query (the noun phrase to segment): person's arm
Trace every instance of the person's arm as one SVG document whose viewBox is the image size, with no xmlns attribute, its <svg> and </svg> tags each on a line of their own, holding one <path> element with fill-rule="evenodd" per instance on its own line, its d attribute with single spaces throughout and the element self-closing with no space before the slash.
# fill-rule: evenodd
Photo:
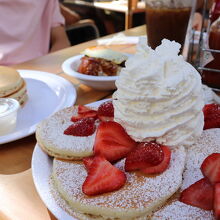
<svg viewBox="0 0 220 220">
<path fill-rule="evenodd" d="M 63 26 L 56 26 L 58 27 L 53 27 L 51 30 L 51 47 L 50 52 L 53 52 L 61 49 L 66 48 L 70 46 L 70 43 L 66 34 L 65 29 Z"/>
<path fill-rule="evenodd" d="M 203 20 L 202 16 L 203 8 L 204 0 L 197 0 L 196 9 L 194 14 L 193 23 L 192 25 L 193 29 L 200 31 L 202 26 L 202 18 Z M 208 0 L 207 3 L 207 16 L 203 19 L 207 19 L 209 11 L 213 3 L 213 0 Z M 207 26 L 207 20 L 205 23 L 205 26 Z"/>
<path fill-rule="evenodd" d="M 194 30 L 201 31 L 202 23 L 202 15 L 198 12 L 194 13 L 194 14 L 192 26 Z"/>
</svg>

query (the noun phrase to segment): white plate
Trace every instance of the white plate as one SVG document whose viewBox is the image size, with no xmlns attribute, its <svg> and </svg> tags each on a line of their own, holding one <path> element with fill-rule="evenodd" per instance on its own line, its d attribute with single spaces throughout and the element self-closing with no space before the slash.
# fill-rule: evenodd
<svg viewBox="0 0 220 220">
<path fill-rule="evenodd" d="M 49 183 L 49 179 L 52 171 L 52 163 L 53 159 L 50 157 L 44 152 L 41 149 L 38 145 L 36 145 L 33 153 L 32 160 L 32 170 L 33 180 L 38 193 L 43 201 L 47 207 L 56 218 L 62 220 L 73 220 L 75 219 L 66 212 L 58 205 L 54 199 L 50 189 Z M 107 99 L 89 104 L 94 107 L 98 106 L 103 102 L 109 100 Z"/>
<path fill-rule="evenodd" d="M 14 131 L 6 135 L 0 137 L 0 144 L 7 143 L 25 137 L 34 133 L 36 128 L 36 125 L 42 120 L 57 111 L 63 108 L 70 106 L 74 104 L 76 100 L 76 91 L 74 87 L 70 82 L 63 78 L 59 76 L 50 73 L 38 71 L 28 70 L 19 70 L 20 75 L 26 80 L 27 86 L 28 99 L 24 106 L 19 109 L 18 114 L 17 125 Z"/>
</svg>

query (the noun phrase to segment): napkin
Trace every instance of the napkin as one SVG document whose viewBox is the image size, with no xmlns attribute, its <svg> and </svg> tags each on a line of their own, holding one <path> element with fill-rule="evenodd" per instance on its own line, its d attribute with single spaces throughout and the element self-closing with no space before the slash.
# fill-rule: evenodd
<svg viewBox="0 0 220 220">
<path fill-rule="evenodd" d="M 112 38 L 102 39 L 97 40 L 98 45 L 107 45 L 124 44 L 137 44 L 139 41 L 139 37 L 143 37 L 141 36 L 127 36 L 121 33 L 114 35 Z M 146 36 L 142 36 L 145 37 L 146 39 Z M 146 41 L 147 43 L 147 38 Z"/>
</svg>

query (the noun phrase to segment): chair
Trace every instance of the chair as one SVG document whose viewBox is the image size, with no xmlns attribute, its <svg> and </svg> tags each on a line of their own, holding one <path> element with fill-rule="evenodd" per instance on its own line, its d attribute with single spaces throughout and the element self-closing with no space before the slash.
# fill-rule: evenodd
<svg viewBox="0 0 220 220">
<path fill-rule="evenodd" d="M 77 44 L 81 43 L 98 38 L 100 36 L 99 31 L 93 20 L 89 19 L 82 19 L 72 25 L 66 27 L 66 32 L 70 42 L 72 46 Z"/>
</svg>

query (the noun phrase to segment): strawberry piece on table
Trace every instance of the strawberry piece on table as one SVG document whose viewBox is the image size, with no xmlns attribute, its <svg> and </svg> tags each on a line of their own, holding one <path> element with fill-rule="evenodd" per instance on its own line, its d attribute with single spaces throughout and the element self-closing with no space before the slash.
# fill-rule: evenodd
<svg viewBox="0 0 220 220">
<path fill-rule="evenodd" d="M 200 208 L 206 210 L 212 210 L 213 208 L 214 193 L 214 189 L 210 182 L 209 182 L 207 178 L 202 178 L 204 179 L 201 179 L 190 186 L 182 192 L 180 197 L 180 201 L 186 204 Z"/>
<path fill-rule="evenodd" d="M 82 186 L 82 189 L 83 193 L 89 196 L 96 195 L 100 194 L 114 191 L 119 189 L 125 184 L 126 180 L 126 176 L 124 172 L 115 167 L 108 161 L 102 156 L 95 156 L 91 166 L 89 170 L 88 175 L 85 180 Z"/>
<path fill-rule="evenodd" d="M 145 143 L 140 143 L 134 150 L 130 152 L 126 158 L 125 163 L 125 170 L 127 171 L 131 171 L 144 168 L 150 166 L 152 166 L 160 164 L 163 160 L 164 158 L 164 154 L 160 144 L 159 146 L 159 144 L 152 142 L 143 142 Z"/>
<path fill-rule="evenodd" d="M 203 110 L 204 116 L 204 131 L 205 129 L 216 128 L 220 128 L 220 105 L 213 103 L 212 104 L 208 104 L 204 106 Z"/>
<path fill-rule="evenodd" d="M 220 183 L 216 183 L 218 184 L 215 184 L 214 191 L 214 213 L 216 220 L 220 220 Z"/>
<path fill-rule="evenodd" d="M 98 117 L 101 121 L 113 121 L 114 117 L 114 108 L 112 102 L 113 101 L 108 101 L 106 102 L 105 102 L 99 106 L 97 113 Z"/>
<path fill-rule="evenodd" d="M 65 135 L 82 136 L 88 136 L 92 135 L 95 131 L 96 127 L 95 124 L 95 120 L 92 118 L 84 118 L 80 120 L 69 126 L 64 132 Z"/>
<path fill-rule="evenodd" d="M 87 171 L 89 171 L 90 168 L 94 158 L 94 156 L 91 156 L 83 158 L 83 163 Z"/>
<path fill-rule="evenodd" d="M 201 166 L 201 170 L 204 176 L 208 178 L 211 183 L 214 184 L 220 182 L 220 153 L 214 153 L 210 155 L 203 161 L 203 162 Z"/>
<path fill-rule="evenodd" d="M 142 169 L 141 168 L 141 172 L 148 175 L 155 174 L 159 174 L 165 171 L 168 167 L 170 163 L 171 155 L 171 151 L 168 146 L 161 145 L 161 148 L 163 152 L 164 156 L 163 160 L 162 161 L 162 162 L 157 165 L 154 166 L 150 165 L 149 166 Z"/>
<path fill-rule="evenodd" d="M 127 134 L 125 130 L 119 123 L 111 121 L 106 121 L 108 122 L 101 122 L 98 127 L 94 145 L 94 151 L 95 155 L 103 155 L 107 160 L 111 161 L 115 161 L 120 159 L 123 158 L 137 146 L 137 143 Z"/>
</svg>

